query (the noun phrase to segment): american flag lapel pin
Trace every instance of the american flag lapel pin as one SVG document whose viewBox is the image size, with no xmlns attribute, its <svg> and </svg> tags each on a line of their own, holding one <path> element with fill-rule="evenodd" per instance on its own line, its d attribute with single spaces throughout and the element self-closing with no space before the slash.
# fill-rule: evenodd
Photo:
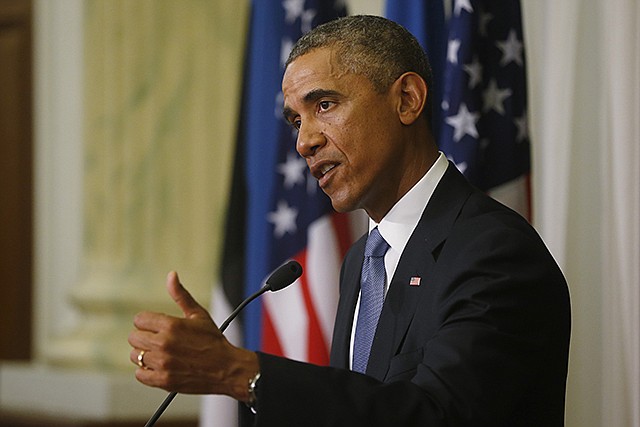
<svg viewBox="0 0 640 427">
<path fill-rule="evenodd" d="M 411 277 L 409 284 L 411 286 L 420 286 L 421 278 L 418 276 L 413 276 L 415 277 Z"/>
</svg>

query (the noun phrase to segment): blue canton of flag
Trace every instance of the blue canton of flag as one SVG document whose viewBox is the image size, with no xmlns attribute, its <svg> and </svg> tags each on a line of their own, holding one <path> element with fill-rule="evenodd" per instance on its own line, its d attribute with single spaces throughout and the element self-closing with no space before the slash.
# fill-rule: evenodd
<svg viewBox="0 0 640 427">
<path fill-rule="evenodd" d="M 245 343 L 247 347 L 318 363 L 328 362 L 327 319 L 332 323 L 334 311 L 325 315 L 319 305 L 332 305 L 323 301 L 318 304 L 318 299 L 336 299 L 318 293 L 315 289 L 313 268 L 309 269 L 305 262 L 318 254 L 308 252 L 314 228 L 325 217 L 326 237 L 336 234 L 335 224 L 344 224 L 339 220 L 332 219 L 334 212 L 327 196 L 319 189 L 316 181 L 308 172 L 305 161 L 295 151 L 296 135 L 282 117 L 283 98 L 281 84 L 286 59 L 295 41 L 314 26 L 346 14 L 344 2 L 339 1 L 284 0 L 280 1 L 253 1 L 243 114 L 246 128 L 244 144 L 245 162 L 244 166 L 247 189 L 247 219 L 245 277 L 245 295 L 251 294 L 259 288 L 268 274 L 288 259 L 295 258 L 306 268 L 301 283 L 279 293 L 267 296 L 262 303 L 249 305 L 245 320 Z M 330 278 L 318 278 L 324 288 L 338 287 Z M 270 301 L 281 296 L 296 299 L 288 302 L 273 302 L 274 308 L 270 308 Z M 291 332 L 286 332 L 282 326 L 286 321 Z M 339 246 L 334 252 L 339 256 L 343 252 Z M 298 311 L 279 316 L 288 309 Z M 333 243 L 339 241 L 342 237 L 333 237 Z M 295 326 L 304 329 L 295 332 Z M 295 335 L 288 339 L 287 334 Z"/>
<path fill-rule="evenodd" d="M 440 147 L 470 181 L 483 190 L 488 191 L 521 177 L 528 176 L 530 168 L 530 148 L 526 115 L 527 94 L 526 90 L 525 63 L 520 5 L 518 0 L 454 0 L 448 27 L 444 90 L 441 107 L 443 118 L 439 141 Z"/>
</svg>

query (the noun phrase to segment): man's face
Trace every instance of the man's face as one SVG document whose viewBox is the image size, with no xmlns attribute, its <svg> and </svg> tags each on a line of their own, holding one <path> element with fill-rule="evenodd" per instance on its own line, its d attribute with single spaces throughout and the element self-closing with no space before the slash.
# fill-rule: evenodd
<svg viewBox="0 0 640 427">
<path fill-rule="evenodd" d="M 310 172 L 317 179 L 322 190 L 331 198 L 334 208 L 341 212 L 364 208 L 371 217 L 379 221 L 398 199 L 402 165 L 401 123 L 397 115 L 398 100 L 393 89 L 383 94 L 378 93 L 367 77 L 344 71 L 336 59 L 333 48 L 321 48 L 299 57 L 288 66 L 283 79 L 284 113 L 287 120 L 299 130 L 296 145 L 297 152 L 306 159 Z"/>
</svg>

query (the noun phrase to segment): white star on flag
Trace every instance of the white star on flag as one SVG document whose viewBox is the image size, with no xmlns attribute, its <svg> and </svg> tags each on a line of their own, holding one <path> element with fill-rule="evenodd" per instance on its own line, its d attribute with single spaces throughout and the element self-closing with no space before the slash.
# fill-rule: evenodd
<svg viewBox="0 0 640 427">
<path fill-rule="evenodd" d="M 296 21 L 297 18 L 301 17 L 304 10 L 304 4 L 305 0 L 283 0 L 282 5 L 286 12 L 285 21 L 290 24 Z"/>
<path fill-rule="evenodd" d="M 464 174 L 467 168 L 468 167 L 467 162 L 463 161 L 464 162 L 456 163 L 454 162 L 455 165 L 458 170 L 463 174 Z"/>
<path fill-rule="evenodd" d="M 458 39 L 453 39 L 448 41 L 447 58 L 448 62 L 455 64 L 459 63 L 458 62 L 458 51 L 461 45 L 461 41 Z"/>
<path fill-rule="evenodd" d="M 463 9 L 470 13 L 473 13 L 473 8 L 470 2 L 470 0 L 455 0 L 454 10 L 454 14 L 458 17 Z"/>
<path fill-rule="evenodd" d="M 522 67 L 523 63 L 523 44 L 517 37 L 515 30 L 511 29 L 509 33 L 508 38 L 503 42 L 497 42 L 498 47 L 503 53 L 503 57 L 501 58 L 500 65 L 505 66 L 511 62 L 515 62 Z"/>
<path fill-rule="evenodd" d="M 268 221 L 274 224 L 274 236 L 277 238 L 281 238 L 288 232 L 292 234 L 297 231 L 296 221 L 298 213 L 298 210 L 288 205 L 286 201 L 280 200 L 277 205 L 276 211 L 268 213 Z"/>
<path fill-rule="evenodd" d="M 454 163 L 454 164 L 459 171 L 464 174 L 467 168 L 467 162 L 463 161 L 459 163 L 457 163 L 453 157 L 451 155 L 447 154 L 447 159 Z"/>
<path fill-rule="evenodd" d="M 313 9 L 308 9 L 310 10 L 305 10 L 301 16 L 301 29 L 302 33 L 306 33 L 311 30 L 312 26 L 312 22 L 315 17 L 317 12 Z"/>
<path fill-rule="evenodd" d="M 472 90 L 476 86 L 482 82 L 482 66 L 476 55 L 473 62 L 469 64 L 465 64 L 463 67 L 469 76 L 468 88 Z"/>
<path fill-rule="evenodd" d="M 510 88 L 500 89 L 497 87 L 497 83 L 495 79 L 492 79 L 489 84 L 487 88 L 483 93 L 484 104 L 483 108 L 483 112 L 491 111 L 489 110 L 493 109 L 499 114 L 505 116 L 504 100 L 512 94 L 512 90 Z"/>
<path fill-rule="evenodd" d="M 514 122 L 518 131 L 517 133 L 516 140 L 518 143 L 522 142 L 528 138 L 528 122 L 526 114 L 526 111 L 524 111 L 522 116 L 514 119 Z"/>
<path fill-rule="evenodd" d="M 283 68 L 293 47 L 294 43 L 290 38 L 286 37 L 284 38 L 283 38 L 281 42 L 280 57 L 280 63 Z"/>
<path fill-rule="evenodd" d="M 278 165 L 278 172 L 284 176 L 284 182 L 283 184 L 285 188 L 289 189 L 300 183 L 304 183 L 304 172 L 306 169 L 306 163 L 304 159 L 292 152 L 287 153 L 287 161 Z"/>
<path fill-rule="evenodd" d="M 454 128 L 454 141 L 459 142 L 465 135 L 469 135 L 475 138 L 479 136 L 476 126 L 476 124 L 480 117 L 480 113 L 471 113 L 468 109 L 465 103 L 461 104 L 457 114 L 453 116 L 450 116 L 445 119 L 446 123 L 450 125 Z"/>
</svg>

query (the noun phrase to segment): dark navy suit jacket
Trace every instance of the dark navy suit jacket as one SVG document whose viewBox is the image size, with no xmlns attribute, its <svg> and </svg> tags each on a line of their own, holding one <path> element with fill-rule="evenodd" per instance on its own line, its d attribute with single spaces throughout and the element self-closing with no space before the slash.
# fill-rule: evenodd
<svg viewBox="0 0 640 427">
<path fill-rule="evenodd" d="M 388 291 L 374 340 L 366 376 L 348 370 L 349 345 L 359 287 L 365 237 L 356 242 L 345 258 L 341 273 L 340 298 L 334 330 L 330 367 L 318 367 L 259 353 L 262 375 L 258 389 L 258 426 L 421 426 L 517 427 L 521 426 L 552 427 L 564 425 L 564 405 L 570 330 L 570 308 L 568 290 L 563 275 L 538 235 L 523 218 L 471 186 L 451 163 L 435 191 L 402 254 Z M 420 277 L 419 286 L 409 284 L 413 277 Z"/>
</svg>

